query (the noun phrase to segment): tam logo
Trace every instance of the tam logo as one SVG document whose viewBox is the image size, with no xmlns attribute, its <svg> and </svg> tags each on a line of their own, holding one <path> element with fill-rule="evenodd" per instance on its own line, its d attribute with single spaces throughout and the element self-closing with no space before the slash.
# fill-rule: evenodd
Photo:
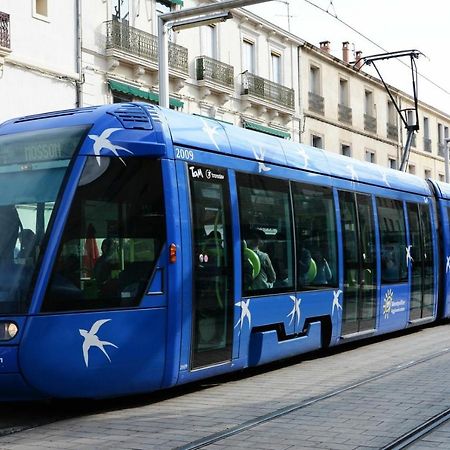
<svg viewBox="0 0 450 450">
<path fill-rule="evenodd" d="M 191 166 L 188 168 L 190 169 L 192 178 L 204 178 L 204 176 L 203 172 L 201 168 L 197 169 L 195 167 Z"/>
</svg>

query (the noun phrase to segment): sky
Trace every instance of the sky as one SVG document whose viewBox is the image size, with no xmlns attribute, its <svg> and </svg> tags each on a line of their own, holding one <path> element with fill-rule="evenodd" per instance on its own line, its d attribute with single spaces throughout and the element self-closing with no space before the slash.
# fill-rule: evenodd
<svg viewBox="0 0 450 450">
<path fill-rule="evenodd" d="M 319 42 L 328 40 L 331 44 L 331 53 L 342 60 L 342 42 L 349 41 L 353 51 L 362 51 L 363 56 L 395 51 L 416 49 L 423 53 L 416 61 L 419 74 L 418 83 L 418 92 L 420 100 L 450 115 L 450 0 L 445 0 L 289 0 L 290 22 L 291 33 L 312 44 L 319 47 Z M 407 66 L 397 60 L 379 61 L 377 66 L 386 82 L 412 95 L 411 69 L 409 67 L 409 57 L 401 59 Z M 288 9 L 285 0 L 279 0 L 246 7 L 247 9 L 288 31 Z M 334 16 L 357 30 L 359 34 L 337 20 Z M 376 75 L 372 68 L 366 68 L 367 73 Z M 326 11 L 322 11 L 311 4 L 317 5 Z"/>
</svg>

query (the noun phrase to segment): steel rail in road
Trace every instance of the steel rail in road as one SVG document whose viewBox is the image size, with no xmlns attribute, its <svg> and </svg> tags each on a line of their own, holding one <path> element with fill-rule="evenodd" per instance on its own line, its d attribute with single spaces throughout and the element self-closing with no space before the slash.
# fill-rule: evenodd
<svg viewBox="0 0 450 450">
<path fill-rule="evenodd" d="M 195 450 L 200 449 L 232 436 L 239 434 L 257 426 L 271 421 L 280 417 L 318 403 L 377 380 L 429 361 L 450 352 L 449 347 L 442 350 L 431 354 L 425 357 L 382 371 L 377 374 L 332 391 L 328 393 L 275 410 L 269 413 L 255 418 L 232 427 L 226 430 L 209 435 L 176 448 L 175 450 Z M 385 450 L 396 450 L 405 447 L 385 447 Z M 447 421 L 450 417 L 450 409 L 446 411 L 448 416 Z"/>
<path fill-rule="evenodd" d="M 413 443 L 418 441 L 424 436 L 432 431 L 436 429 L 445 423 L 450 420 L 450 408 L 449 408 L 434 416 L 429 419 L 398 438 L 387 445 L 381 448 L 381 450 L 401 450 L 407 447 Z"/>
</svg>

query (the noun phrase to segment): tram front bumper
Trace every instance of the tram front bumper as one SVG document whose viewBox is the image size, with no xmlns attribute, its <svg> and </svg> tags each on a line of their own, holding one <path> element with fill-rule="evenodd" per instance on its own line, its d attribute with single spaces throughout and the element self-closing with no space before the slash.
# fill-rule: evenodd
<svg viewBox="0 0 450 450">
<path fill-rule="evenodd" d="M 44 397 L 26 383 L 20 372 L 18 361 L 18 346 L 0 346 L 0 401 L 36 400 L 39 399 L 43 399 Z"/>
</svg>

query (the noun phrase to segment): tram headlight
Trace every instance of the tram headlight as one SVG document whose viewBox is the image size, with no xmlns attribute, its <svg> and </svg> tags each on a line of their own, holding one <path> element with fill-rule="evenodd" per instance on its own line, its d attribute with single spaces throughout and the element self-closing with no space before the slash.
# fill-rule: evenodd
<svg viewBox="0 0 450 450">
<path fill-rule="evenodd" d="M 12 339 L 17 335 L 18 331 L 18 327 L 16 323 L 7 321 L 4 321 L 0 322 L 0 341 L 7 341 Z"/>
</svg>

